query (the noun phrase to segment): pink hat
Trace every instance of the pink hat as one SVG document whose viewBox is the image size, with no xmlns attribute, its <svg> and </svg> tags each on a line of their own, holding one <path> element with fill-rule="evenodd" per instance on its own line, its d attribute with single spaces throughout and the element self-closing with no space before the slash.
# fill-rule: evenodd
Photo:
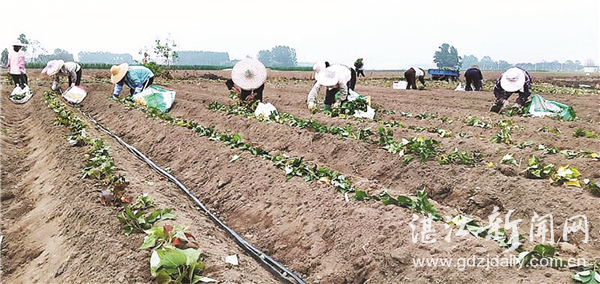
<svg viewBox="0 0 600 284">
<path fill-rule="evenodd" d="M 56 74 L 57 74 L 64 64 L 64 61 L 62 60 L 50 60 L 47 64 L 47 66 L 42 70 L 42 74 L 47 74 L 48 76 L 52 76 Z"/>
</svg>

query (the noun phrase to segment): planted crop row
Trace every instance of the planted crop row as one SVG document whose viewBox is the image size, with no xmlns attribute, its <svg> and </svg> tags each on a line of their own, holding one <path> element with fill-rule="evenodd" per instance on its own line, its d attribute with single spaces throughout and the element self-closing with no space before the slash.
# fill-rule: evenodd
<svg viewBox="0 0 600 284">
<path fill-rule="evenodd" d="M 357 127 L 349 124 L 345 127 L 324 124 L 312 119 L 303 119 L 288 113 L 281 112 L 273 113 L 268 117 L 261 116 L 257 118 L 252 111 L 243 107 L 227 105 L 216 102 L 212 102 L 208 107 L 210 109 L 224 112 L 231 115 L 235 115 L 250 118 L 254 118 L 262 122 L 283 124 L 294 127 L 313 130 L 317 132 L 332 134 L 343 140 L 348 139 L 352 139 L 361 141 L 372 144 L 377 144 L 387 151 L 393 154 L 397 154 L 403 158 L 403 163 L 408 164 L 416 155 L 422 163 L 432 158 L 437 156 L 439 152 L 438 147 L 440 142 L 432 138 L 415 137 L 399 141 L 395 141 L 393 135 L 393 130 L 384 126 L 380 126 L 377 133 L 379 137 L 378 141 L 370 138 L 375 134 L 370 127 L 365 128 Z M 481 154 L 472 154 L 454 149 L 454 151 L 444 156 L 439 160 L 440 164 L 463 164 L 475 166 L 475 161 L 480 161 Z M 428 131 L 437 133 L 443 137 L 447 137 L 448 132 L 444 130 L 435 128 Z M 461 158 L 469 156 L 469 161 Z"/>
<path fill-rule="evenodd" d="M 49 108 L 55 112 L 56 118 L 54 124 L 68 126 L 72 133 L 67 139 L 72 146 L 90 146 L 90 153 L 85 155 L 87 162 L 83 172 L 83 177 L 99 181 L 102 186 L 100 198 L 100 203 L 119 205 L 126 204 L 123 210 L 117 217 L 122 224 L 125 235 L 137 232 L 144 232 L 148 234 L 145 239 L 141 249 L 154 248 L 150 261 L 151 274 L 156 277 L 156 283 L 183 283 L 216 282 L 216 280 L 207 277 L 201 276 L 204 266 L 200 250 L 194 248 L 180 249 L 192 243 L 193 236 L 184 230 L 185 228 L 177 225 L 153 226 L 155 222 L 162 220 L 172 220 L 176 218 L 171 209 L 158 209 L 150 213 L 146 213 L 147 209 L 155 206 L 155 202 L 151 200 L 145 195 L 139 196 L 133 205 L 129 206 L 130 198 L 125 195 L 125 189 L 130 183 L 121 175 L 115 175 L 116 167 L 109 151 L 109 147 L 102 138 L 93 138 L 85 131 L 87 124 L 62 103 L 51 91 L 44 92 L 44 98 Z"/>
<path fill-rule="evenodd" d="M 123 175 L 115 175 L 116 167 L 112 158 L 109 152 L 109 146 L 105 143 L 103 139 L 90 137 L 86 130 L 87 124 L 62 103 L 51 91 L 44 92 L 44 98 L 47 104 L 55 113 L 56 119 L 53 124 L 67 126 L 73 133 L 67 138 L 69 143 L 74 146 L 91 146 L 89 154 L 84 155 L 87 160 L 85 168 L 83 170 L 83 177 L 92 179 L 98 181 L 104 188 L 101 192 L 100 200 L 103 204 L 112 203 L 116 204 L 127 203 L 130 199 L 125 195 L 126 187 L 130 184 Z"/>
<path fill-rule="evenodd" d="M 568 165 L 559 167 L 556 170 L 553 164 L 547 164 L 543 163 L 533 154 L 528 160 L 527 168 L 523 171 L 524 177 L 532 179 L 548 179 L 554 185 L 563 185 L 581 187 L 580 179 L 581 175 L 580 171 L 574 167 Z M 600 189 L 597 182 L 589 179 L 584 179 L 583 182 L 587 186 L 591 193 L 597 196 L 600 196 Z M 501 163 L 515 166 L 515 167 L 520 168 L 521 162 L 517 162 L 513 155 L 509 153 L 504 156 L 501 160 Z"/>
</svg>

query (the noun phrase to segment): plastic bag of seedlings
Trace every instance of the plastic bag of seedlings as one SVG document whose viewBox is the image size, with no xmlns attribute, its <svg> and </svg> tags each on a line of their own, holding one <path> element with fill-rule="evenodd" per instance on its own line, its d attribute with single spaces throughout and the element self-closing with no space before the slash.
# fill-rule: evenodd
<svg viewBox="0 0 600 284">
<path fill-rule="evenodd" d="M 375 110 L 370 107 L 371 101 L 369 96 L 365 97 L 356 92 L 352 90 L 348 90 L 347 100 L 342 107 L 346 109 L 346 113 L 358 118 L 363 118 L 374 119 L 375 114 Z M 336 95 L 336 101 L 339 94 L 339 91 Z"/>
<path fill-rule="evenodd" d="M 132 99 L 137 103 L 148 108 L 156 109 L 163 113 L 168 112 L 172 105 L 175 99 L 176 92 L 172 90 L 168 90 L 159 86 L 151 85 L 141 92 L 133 96 Z"/>
<path fill-rule="evenodd" d="M 21 86 L 16 86 L 13 90 L 9 96 L 9 99 L 14 103 L 19 104 L 23 104 L 30 100 L 33 95 L 31 91 L 30 90 L 28 85 L 24 85 L 26 86 L 23 88 L 19 87 Z"/>
<path fill-rule="evenodd" d="M 277 114 L 277 110 L 273 104 L 269 103 L 264 104 L 266 103 L 259 102 L 254 113 L 254 115 L 258 117 L 258 116 L 263 115 L 264 117 L 268 117 L 273 113 Z"/>
<path fill-rule="evenodd" d="M 575 110 L 571 106 L 558 102 L 544 99 L 543 97 L 537 94 L 533 94 L 531 102 L 525 111 L 526 114 L 533 117 L 543 117 L 545 116 L 567 120 L 574 120 L 576 117 Z"/>
</svg>

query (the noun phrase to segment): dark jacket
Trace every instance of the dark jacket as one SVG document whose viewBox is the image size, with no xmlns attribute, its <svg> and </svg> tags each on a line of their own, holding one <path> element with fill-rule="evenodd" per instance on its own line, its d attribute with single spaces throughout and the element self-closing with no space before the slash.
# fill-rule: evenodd
<svg viewBox="0 0 600 284">
<path fill-rule="evenodd" d="M 474 67 L 467 69 L 466 72 L 464 74 L 465 78 L 468 78 L 472 80 L 483 80 L 483 77 L 481 72 L 478 68 Z"/>
</svg>

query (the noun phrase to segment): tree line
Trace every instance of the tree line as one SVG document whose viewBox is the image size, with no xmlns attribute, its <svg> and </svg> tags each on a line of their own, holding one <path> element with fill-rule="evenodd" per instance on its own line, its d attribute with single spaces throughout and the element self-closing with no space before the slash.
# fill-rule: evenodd
<svg viewBox="0 0 600 284">
<path fill-rule="evenodd" d="M 480 59 L 473 55 L 458 56 L 458 50 L 453 46 L 444 42 L 434 54 L 433 58 L 438 68 L 455 70 L 456 69 L 460 69 L 465 70 L 473 66 L 478 66 L 481 70 L 492 71 L 503 71 L 513 66 L 517 66 L 526 70 L 535 71 L 568 72 L 572 72 L 583 71 L 584 65 L 579 61 L 566 60 L 565 62 L 554 61 L 550 62 L 545 61 L 532 63 L 519 63 L 513 64 L 503 60 L 494 60 L 489 56 L 485 56 Z M 594 62 L 592 60 L 588 60 L 584 66 L 595 66 Z"/>
</svg>

